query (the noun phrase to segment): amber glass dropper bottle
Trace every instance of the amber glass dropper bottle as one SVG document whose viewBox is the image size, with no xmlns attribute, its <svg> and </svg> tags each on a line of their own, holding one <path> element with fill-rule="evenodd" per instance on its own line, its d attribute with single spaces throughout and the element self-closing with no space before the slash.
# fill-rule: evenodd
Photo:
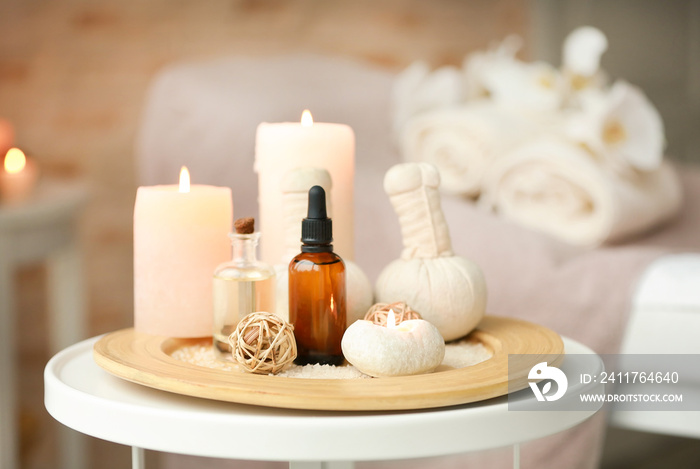
<svg viewBox="0 0 700 469">
<path fill-rule="evenodd" d="M 298 354 L 295 363 L 302 365 L 318 363 L 322 364 L 341 365 L 344 360 L 341 349 L 341 340 L 346 327 L 346 286 L 345 265 L 341 258 L 333 252 L 332 239 L 332 220 L 327 217 L 325 191 L 321 186 L 313 186 L 309 191 L 308 213 L 306 218 L 302 220 L 301 252 L 289 264 L 289 318 L 294 327 Z"/>
</svg>

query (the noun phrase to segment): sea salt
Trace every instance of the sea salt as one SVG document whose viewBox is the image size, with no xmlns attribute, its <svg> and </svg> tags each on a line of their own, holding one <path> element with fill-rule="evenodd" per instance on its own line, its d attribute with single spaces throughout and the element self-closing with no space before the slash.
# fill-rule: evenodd
<svg viewBox="0 0 700 469">
<path fill-rule="evenodd" d="M 293 365 L 275 376 L 280 377 L 312 379 L 365 379 L 371 377 L 364 374 L 352 365 L 340 366 L 314 364 L 305 366 Z M 459 342 L 446 344 L 445 351 L 445 357 L 441 365 L 442 369 L 451 369 L 462 368 L 475 365 L 491 358 L 491 352 L 480 343 L 464 340 Z M 202 367 L 226 371 L 244 372 L 235 363 L 223 361 L 217 358 L 211 345 L 192 345 L 177 349 L 171 355 L 174 359 Z"/>
<path fill-rule="evenodd" d="M 475 343 L 467 340 L 463 340 L 459 342 L 447 344 L 445 348 L 445 356 L 441 365 L 454 368 L 462 368 L 475 365 L 491 358 L 492 354 L 482 343 Z"/>
<path fill-rule="evenodd" d="M 192 345 L 178 348 L 170 355 L 177 360 L 202 367 L 227 371 L 240 371 L 238 365 L 233 362 L 228 362 L 217 359 L 214 351 L 212 345 Z"/>
<path fill-rule="evenodd" d="M 352 365 L 340 366 L 313 364 L 303 366 L 293 365 L 282 372 L 277 374 L 277 376 L 296 378 L 325 379 L 362 379 L 371 377 L 361 372 Z"/>
</svg>

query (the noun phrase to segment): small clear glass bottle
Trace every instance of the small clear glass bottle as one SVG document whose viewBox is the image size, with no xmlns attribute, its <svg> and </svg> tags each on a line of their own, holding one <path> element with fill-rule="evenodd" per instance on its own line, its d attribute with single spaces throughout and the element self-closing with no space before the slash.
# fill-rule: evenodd
<svg viewBox="0 0 700 469">
<path fill-rule="evenodd" d="M 227 339 L 242 318 L 253 312 L 260 311 L 275 312 L 275 272 L 273 268 L 257 259 L 256 250 L 260 237 L 260 232 L 253 232 L 248 233 L 236 232 L 229 235 L 232 241 L 233 257 L 231 261 L 220 265 L 215 271 L 213 279 L 214 315 L 213 348 L 218 358 L 232 361 L 231 347 Z M 236 228 L 239 232 L 239 220 L 236 220 Z M 252 219 L 251 220 L 250 228 L 252 232 Z"/>
</svg>

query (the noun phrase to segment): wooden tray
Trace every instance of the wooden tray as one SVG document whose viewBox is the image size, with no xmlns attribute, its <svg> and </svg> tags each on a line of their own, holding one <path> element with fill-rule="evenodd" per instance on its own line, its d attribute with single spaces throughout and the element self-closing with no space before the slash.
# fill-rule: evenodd
<svg viewBox="0 0 700 469">
<path fill-rule="evenodd" d="M 469 403 L 504 395 L 511 391 L 526 388 L 529 368 L 543 360 L 554 366 L 563 360 L 564 346 L 560 336 L 548 329 L 528 322 L 502 317 L 486 316 L 475 330 L 469 336 L 469 340 L 480 342 L 493 353 L 492 358 L 473 366 L 413 376 L 366 379 L 313 379 L 281 377 L 215 370 L 180 361 L 171 357 L 173 351 L 185 346 L 201 343 L 203 339 L 175 339 L 138 333 L 131 328 L 109 333 L 94 345 L 94 359 L 98 365 L 118 377 L 153 388 L 196 397 L 256 405 L 296 409 L 352 411 L 421 409 Z M 515 370 L 511 369 L 509 383 L 508 354 L 532 354 Z"/>
</svg>

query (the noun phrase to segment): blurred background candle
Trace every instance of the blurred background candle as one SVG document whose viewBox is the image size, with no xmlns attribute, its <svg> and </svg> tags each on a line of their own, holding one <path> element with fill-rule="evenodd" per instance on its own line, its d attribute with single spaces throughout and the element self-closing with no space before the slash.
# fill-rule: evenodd
<svg viewBox="0 0 700 469">
<path fill-rule="evenodd" d="M 293 169 L 307 167 L 325 168 L 330 174 L 333 186 L 330 216 L 333 220 L 334 249 L 343 259 L 350 260 L 354 259 L 354 219 L 353 190 L 355 155 L 355 138 L 353 130 L 348 125 L 332 123 L 315 123 L 307 109 L 299 123 L 262 123 L 257 127 L 255 165 L 258 176 L 260 230 L 262 234 L 261 257 L 266 263 L 278 263 L 284 256 L 285 251 L 283 221 L 283 197 L 281 185 L 284 174 Z"/>
<path fill-rule="evenodd" d="M 211 336 L 213 325 L 212 274 L 217 266 L 230 258 L 230 246 L 228 235 L 232 227 L 233 206 L 230 188 L 204 185 L 190 185 L 187 169 L 182 167 L 179 185 L 167 185 L 138 187 L 134 212 L 134 319 L 135 329 L 140 332 L 171 337 L 200 337 Z"/>
<path fill-rule="evenodd" d="M 38 180 L 38 169 L 35 163 L 26 157 L 24 153 L 18 148 L 10 148 L 7 152 L 5 156 L 2 169 L 0 172 L 0 200 L 4 203 L 15 204 L 27 199 L 31 194 Z"/>
</svg>

